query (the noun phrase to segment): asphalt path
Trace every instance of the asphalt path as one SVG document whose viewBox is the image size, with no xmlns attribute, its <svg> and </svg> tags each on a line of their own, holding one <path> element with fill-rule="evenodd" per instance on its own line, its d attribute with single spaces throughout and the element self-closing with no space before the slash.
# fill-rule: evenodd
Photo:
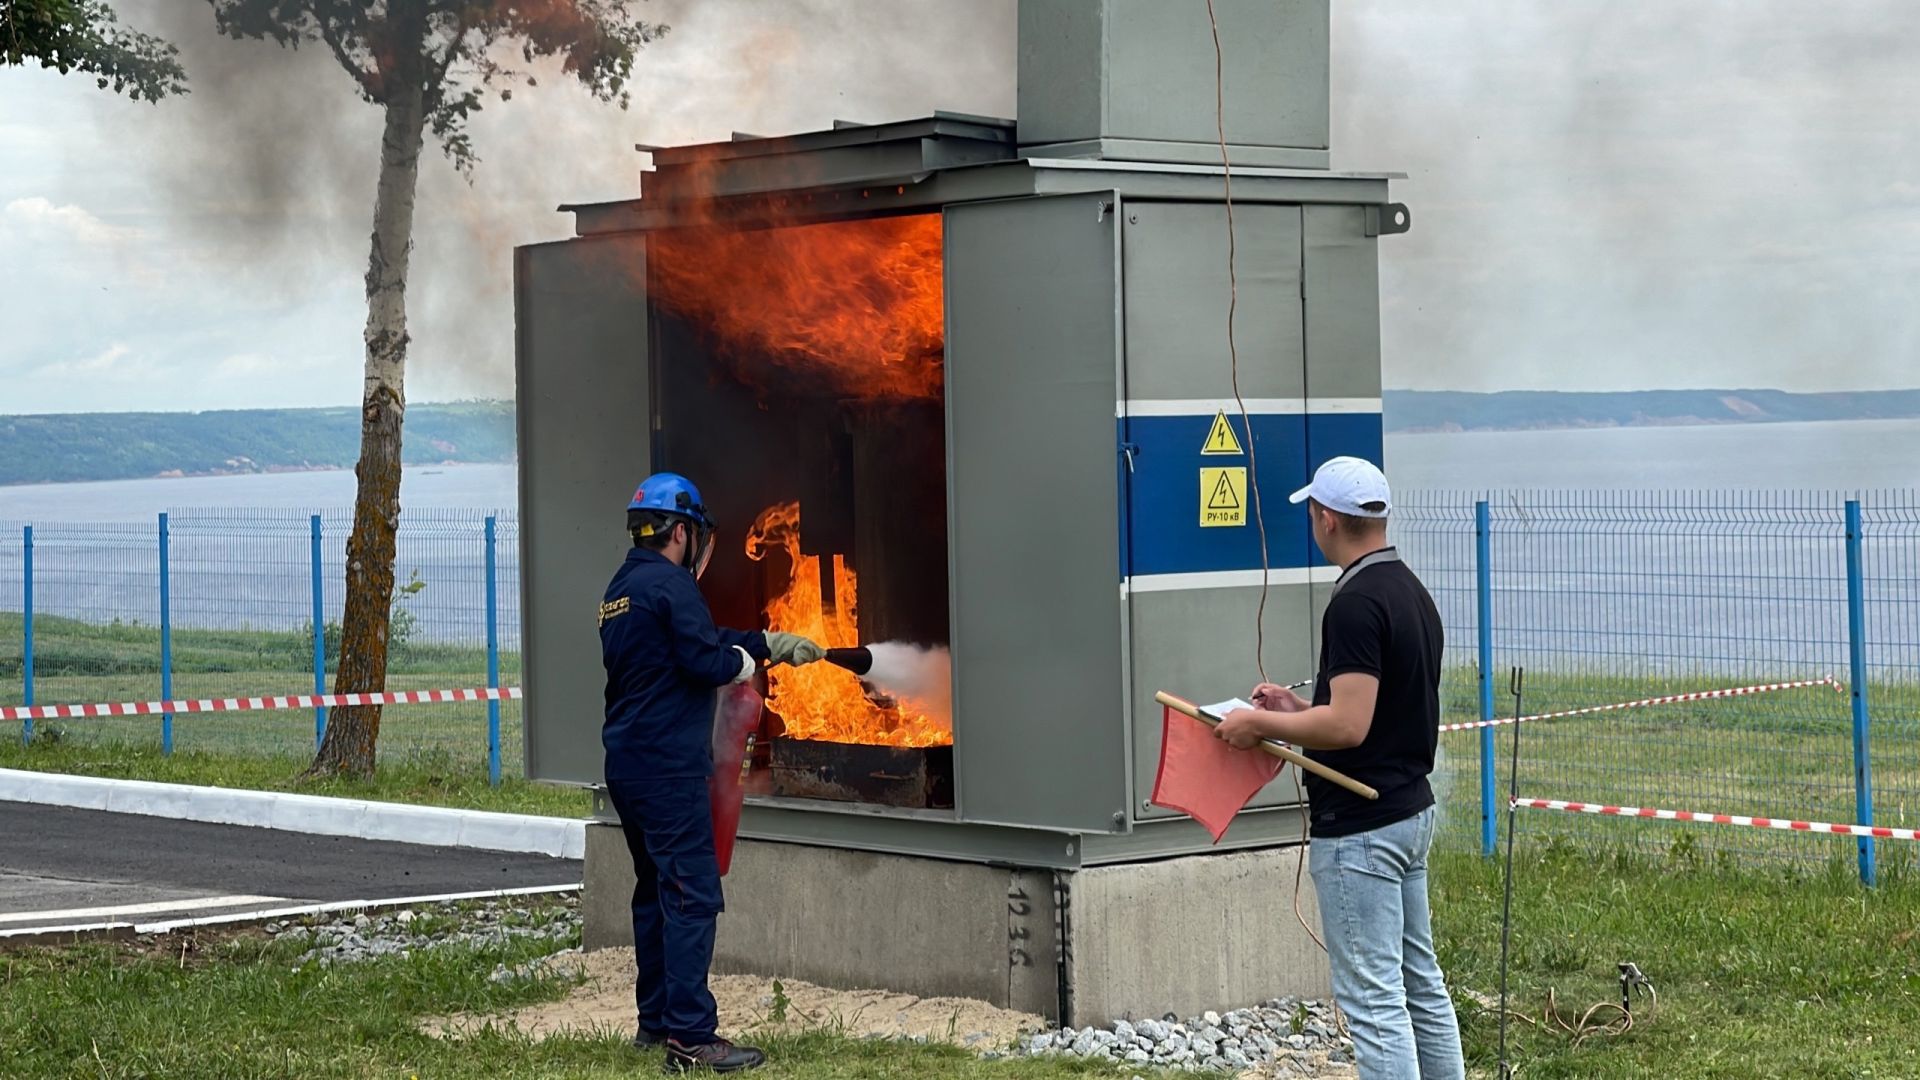
<svg viewBox="0 0 1920 1080">
<path fill-rule="evenodd" d="M 0 935 L 29 929 L 111 923 L 142 924 L 336 902 L 380 901 L 543 886 L 576 885 L 582 880 L 582 862 L 532 855 L 357 839 L 0 801 Z"/>
</svg>

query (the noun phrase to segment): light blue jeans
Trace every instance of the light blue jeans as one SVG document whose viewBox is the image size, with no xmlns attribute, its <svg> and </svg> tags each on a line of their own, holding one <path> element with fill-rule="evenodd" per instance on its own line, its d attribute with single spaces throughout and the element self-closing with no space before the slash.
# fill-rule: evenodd
<svg viewBox="0 0 1920 1080">
<path fill-rule="evenodd" d="M 1436 822 L 1433 807 L 1409 819 L 1381 828 L 1344 837 L 1311 840 L 1309 858 L 1329 954 L 1335 1000 L 1346 1016 L 1361 1080 L 1464 1080 L 1464 1065 L 1456 1015 L 1433 948 L 1428 895 L 1427 861 Z"/>
</svg>

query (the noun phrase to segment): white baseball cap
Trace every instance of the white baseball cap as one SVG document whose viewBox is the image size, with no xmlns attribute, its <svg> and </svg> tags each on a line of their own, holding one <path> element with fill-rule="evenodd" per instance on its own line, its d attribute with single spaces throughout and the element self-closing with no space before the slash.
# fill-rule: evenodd
<svg viewBox="0 0 1920 1080">
<path fill-rule="evenodd" d="M 1309 485 L 1290 496 L 1290 503 L 1299 504 L 1310 498 L 1322 506 L 1340 513 L 1363 518 L 1386 518 L 1391 508 L 1390 492 L 1387 480 L 1379 468 L 1364 459 L 1352 457 L 1334 457 L 1320 466 Z M 1378 510 L 1363 509 L 1369 503 L 1381 504 Z"/>
</svg>

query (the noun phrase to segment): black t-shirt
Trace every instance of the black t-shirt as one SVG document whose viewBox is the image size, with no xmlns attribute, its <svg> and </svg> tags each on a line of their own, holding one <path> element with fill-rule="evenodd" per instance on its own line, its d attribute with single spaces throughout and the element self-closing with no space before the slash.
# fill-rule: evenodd
<svg viewBox="0 0 1920 1080">
<path fill-rule="evenodd" d="M 1434 766 L 1439 720 L 1438 686 L 1442 663 L 1443 632 L 1437 608 L 1419 579 L 1389 548 L 1365 558 L 1346 574 L 1323 615 L 1319 671 L 1312 705 L 1328 705 L 1332 678 L 1345 673 L 1373 674 L 1380 681 L 1375 710 L 1367 736 L 1358 747 L 1335 751 L 1305 751 L 1306 756 L 1378 789 L 1379 800 L 1367 800 L 1308 772 L 1306 779 L 1313 837 L 1337 837 L 1380 828 L 1413 816 L 1435 803 L 1427 777 Z"/>
</svg>

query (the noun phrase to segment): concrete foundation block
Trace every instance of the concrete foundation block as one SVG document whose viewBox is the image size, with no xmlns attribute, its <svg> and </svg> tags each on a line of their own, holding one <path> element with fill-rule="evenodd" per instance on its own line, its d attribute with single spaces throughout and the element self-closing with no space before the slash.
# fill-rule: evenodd
<svg viewBox="0 0 1920 1080">
<path fill-rule="evenodd" d="M 1293 913 L 1296 866 L 1306 853 L 1304 845 L 1085 869 L 1072 875 L 1070 921 L 1072 1000 L 1077 1024 L 1120 1018 L 1156 1018 L 1171 1011 L 1185 1018 L 1208 1010 L 1227 1011 L 1282 996 L 1327 998 L 1331 995 L 1328 961 Z M 1301 913 L 1317 933 L 1320 923 L 1311 879 L 1301 875 Z"/>
<path fill-rule="evenodd" d="M 1067 871 L 997 866 L 803 845 L 742 840 L 736 848 L 716 943 L 715 972 L 785 976 L 833 987 L 972 998 L 1077 1025 L 1247 1006 L 1278 996 L 1328 996 L 1328 966 L 1292 913 L 1294 873 L 1305 848 L 1290 847 Z M 631 946 L 632 862 L 618 827 L 598 823 L 587 826 L 583 941 L 587 949 Z M 1318 926 L 1310 881 L 1304 881 L 1301 910 Z"/>
</svg>

